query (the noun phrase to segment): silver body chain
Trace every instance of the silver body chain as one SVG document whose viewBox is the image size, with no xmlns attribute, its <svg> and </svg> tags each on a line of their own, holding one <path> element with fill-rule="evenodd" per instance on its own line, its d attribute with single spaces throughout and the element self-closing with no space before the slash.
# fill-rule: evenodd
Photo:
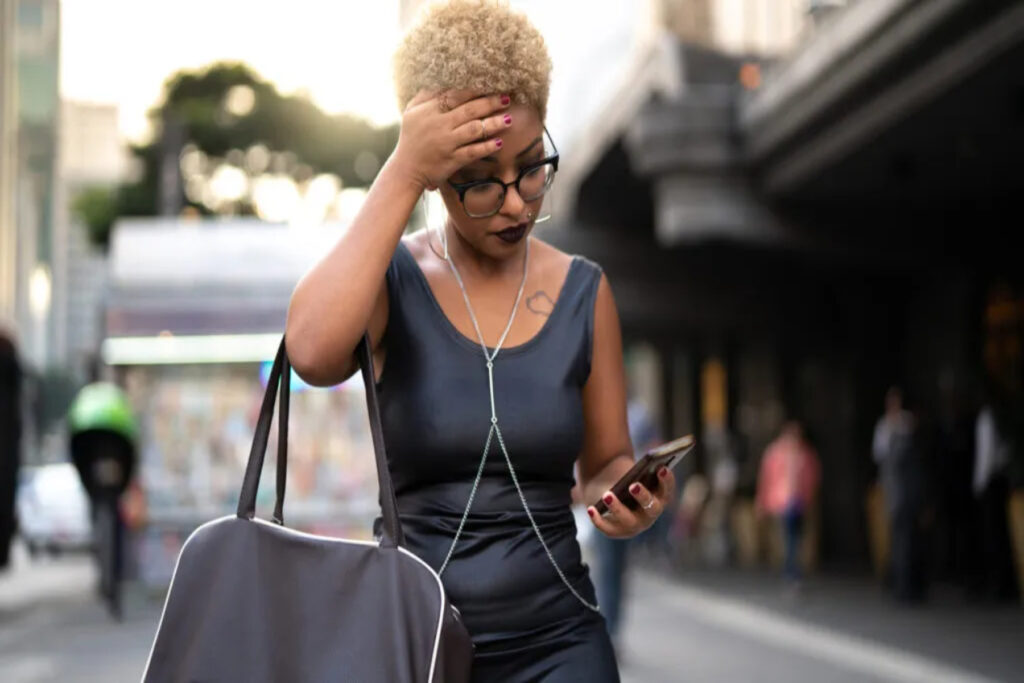
<svg viewBox="0 0 1024 683">
<path fill-rule="evenodd" d="M 443 574 L 453 554 L 471 509 L 484 469 L 494 436 L 496 436 L 523 508 L 540 543 L 561 580 L 571 593 L 585 606 L 595 612 L 599 611 L 599 607 L 589 602 L 573 587 L 556 561 L 537 524 L 528 505 L 503 439 L 496 412 L 493 374 L 494 362 L 511 328 L 525 288 L 529 258 L 529 238 L 527 237 L 526 252 L 524 257 L 523 276 L 515 302 L 506 327 L 493 352 L 489 353 L 472 307 L 463 281 L 449 254 L 446 239 L 442 240 L 444 251 L 443 256 L 460 287 L 464 300 L 483 352 L 488 373 L 489 391 L 491 411 L 491 425 L 467 504 L 452 542 L 445 559 L 438 573 Z"/>
</svg>

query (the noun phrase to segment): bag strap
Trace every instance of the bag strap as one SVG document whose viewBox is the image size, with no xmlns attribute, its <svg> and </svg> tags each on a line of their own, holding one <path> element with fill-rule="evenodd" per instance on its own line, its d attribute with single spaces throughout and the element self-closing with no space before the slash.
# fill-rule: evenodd
<svg viewBox="0 0 1024 683">
<path fill-rule="evenodd" d="M 282 374 L 283 366 L 287 361 L 285 340 L 282 338 L 268 379 L 242 484 L 236 516 L 251 520 L 255 515 L 255 502 L 273 415 L 273 411 Z M 286 472 L 287 420 L 279 419 L 278 461 L 285 461 L 284 468 L 279 467 L 277 487 L 279 495 L 285 484 L 281 477 L 282 469 Z M 282 398 L 291 397 L 287 387 Z M 287 415 L 287 409 L 282 408 L 281 416 Z M 290 367 L 288 377 L 290 381 Z"/>
<path fill-rule="evenodd" d="M 356 350 L 364 385 L 377 470 L 379 489 L 379 499 L 382 511 L 383 534 L 382 545 L 386 547 L 404 546 L 405 542 L 399 516 L 397 503 L 387 462 L 384 438 L 376 385 L 376 377 L 369 336 L 365 333 Z"/>
<path fill-rule="evenodd" d="M 282 363 L 280 386 L 281 395 L 278 408 L 279 408 L 278 427 L 279 425 L 278 454 L 276 472 L 276 498 L 272 521 L 280 525 L 284 525 L 283 506 L 286 486 L 287 470 L 287 454 L 290 407 L 291 368 L 283 336 L 278 352 Z"/>
<path fill-rule="evenodd" d="M 255 502 L 272 421 L 274 406 L 280 384 L 278 459 L 276 477 L 276 498 L 273 521 L 283 525 L 283 507 L 287 469 L 287 446 L 291 369 L 287 354 L 285 338 L 282 339 L 271 370 L 261 408 L 239 498 L 237 517 L 251 520 L 255 515 Z M 356 350 L 365 389 L 378 478 L 383 521 L 381 546 L 392 547 L 404 545 L 404 536 L 399 521 L 397 504 L 387 464 L 372 355 L 368 336 L 364 334 Z"/>
</svg>

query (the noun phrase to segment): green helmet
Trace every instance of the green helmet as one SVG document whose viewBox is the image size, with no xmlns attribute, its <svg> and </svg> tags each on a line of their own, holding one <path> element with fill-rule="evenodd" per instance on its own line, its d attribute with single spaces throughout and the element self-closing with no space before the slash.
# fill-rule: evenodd
<svg viewBox="0 0 1024 683">
<path fill-rule="evenodd" d="M 138 426 L 126 395 L 120 388 L 113 384 L 104 382 L 94 382 L 83 387 L 76 396 L 69 409 L 68 420 L 71 435 L 93 430 L 103 430 L 116 433 L 125 438 L 130 444 L 134 444 L 138 435 Z"/>
</svg>

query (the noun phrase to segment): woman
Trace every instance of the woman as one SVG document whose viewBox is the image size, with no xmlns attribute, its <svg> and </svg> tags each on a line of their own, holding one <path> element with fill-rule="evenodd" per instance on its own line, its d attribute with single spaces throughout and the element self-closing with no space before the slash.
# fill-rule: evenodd
<svg viewBox="0 0 1024 683">
<path fill-rule="evenodd" d="M 608 489 L 633 464 L 626 417 L 624 372 L 618 316 L 608 281 L 593 262 L 563 253 L 530 235 L 557 167 L 557 155 L 545 145 L 544 122 L 551 64 L 542 37 L 526 19 L 495 0 L 459 0 L 431 9 L 405 39 L 396 55 L 396 85 L 403 114 L 398 145 L 375 181 L 357 218 L 329 254 L 301 280 L 292 297 L 286 331 L 291 362 L 300 376 L 316 386 L 338 383 L 355 371 L 354 348 L 367 329 L 374 353 L 389 462 L 408 546 L 440 573 L 450 599 L 459 609 L 476 645 L 473 678 L 480 681 L 618 681 L 614 656 L 576 540 L 570 497 L 576 463 L 586 502 L 607 499 L 612 512 L 604 518 L 588 507 L 592 521 L 602 533 L 618 538 L 632 537 L 652 524 L 671 495 L 675 478 L 663 470 L 657 491 L 634 490 L 643 507 L 632 513 Z M 439 192 L 448 214 L 442 228 L 402 237 L 407 221 L 424 191 Z"/>
</svg>

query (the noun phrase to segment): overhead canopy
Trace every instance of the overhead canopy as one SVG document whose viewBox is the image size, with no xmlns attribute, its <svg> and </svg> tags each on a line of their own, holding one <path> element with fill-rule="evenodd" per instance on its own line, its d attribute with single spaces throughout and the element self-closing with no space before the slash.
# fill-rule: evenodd
<svg viewBox="0 0 1024 683">
<path fill-rule="evenodd" d="M 974 0 L 860 0 L 835 15 L 790 58 L 769 71 L 762 88 L 741 105 L 739 120 L 745 155 L 758 172 L 763 190 L 771 197 L 808 201 L 868 199 L 917 206 L 1015 193 L 1024 187 L 1024 161 L 1018 151 L 1024 147 L 1024 80 L 1024 5 L 1018 2 L 978 2 Z"/>
<path fill-rule="evenodd" d="M 339 225 L 296 227 L 251 219 L 207 220 L 200 221 L 156 218 L 119 220 L 114 232 L 110 253 L 110 286 L 106 315 L 107 333 L 103 356 L 111 364 L 250 361 L 272 357 L 285 324 L 287 309 L 293 289 L 304 273 L 331 249 L 345 228 Z"/>
<path fill-rule="evenodd" d="M 962 0 L 860 0 L 836 12 L 781 61 L 762 64 L 765 77 L 757 91 L 743 91 L 736 78 L 745 59 L 682 43 L 677 50 L 681 83 L 677 97 L 650 96 L 618 133 L 613 145 L 582 173 L 569 225 L 600 225 L 634 239 L 638 233 L 651 234 L 661 249 L 719 243 L 805 252 L 873 265 L 962 261 L 967 253 L 977 262 L 1000 257 L 984 246 L 998 244 L 999 216 L 1015 206 L 1024 184 L 1024 80 L 1024 4 Z"/>
</svg>

